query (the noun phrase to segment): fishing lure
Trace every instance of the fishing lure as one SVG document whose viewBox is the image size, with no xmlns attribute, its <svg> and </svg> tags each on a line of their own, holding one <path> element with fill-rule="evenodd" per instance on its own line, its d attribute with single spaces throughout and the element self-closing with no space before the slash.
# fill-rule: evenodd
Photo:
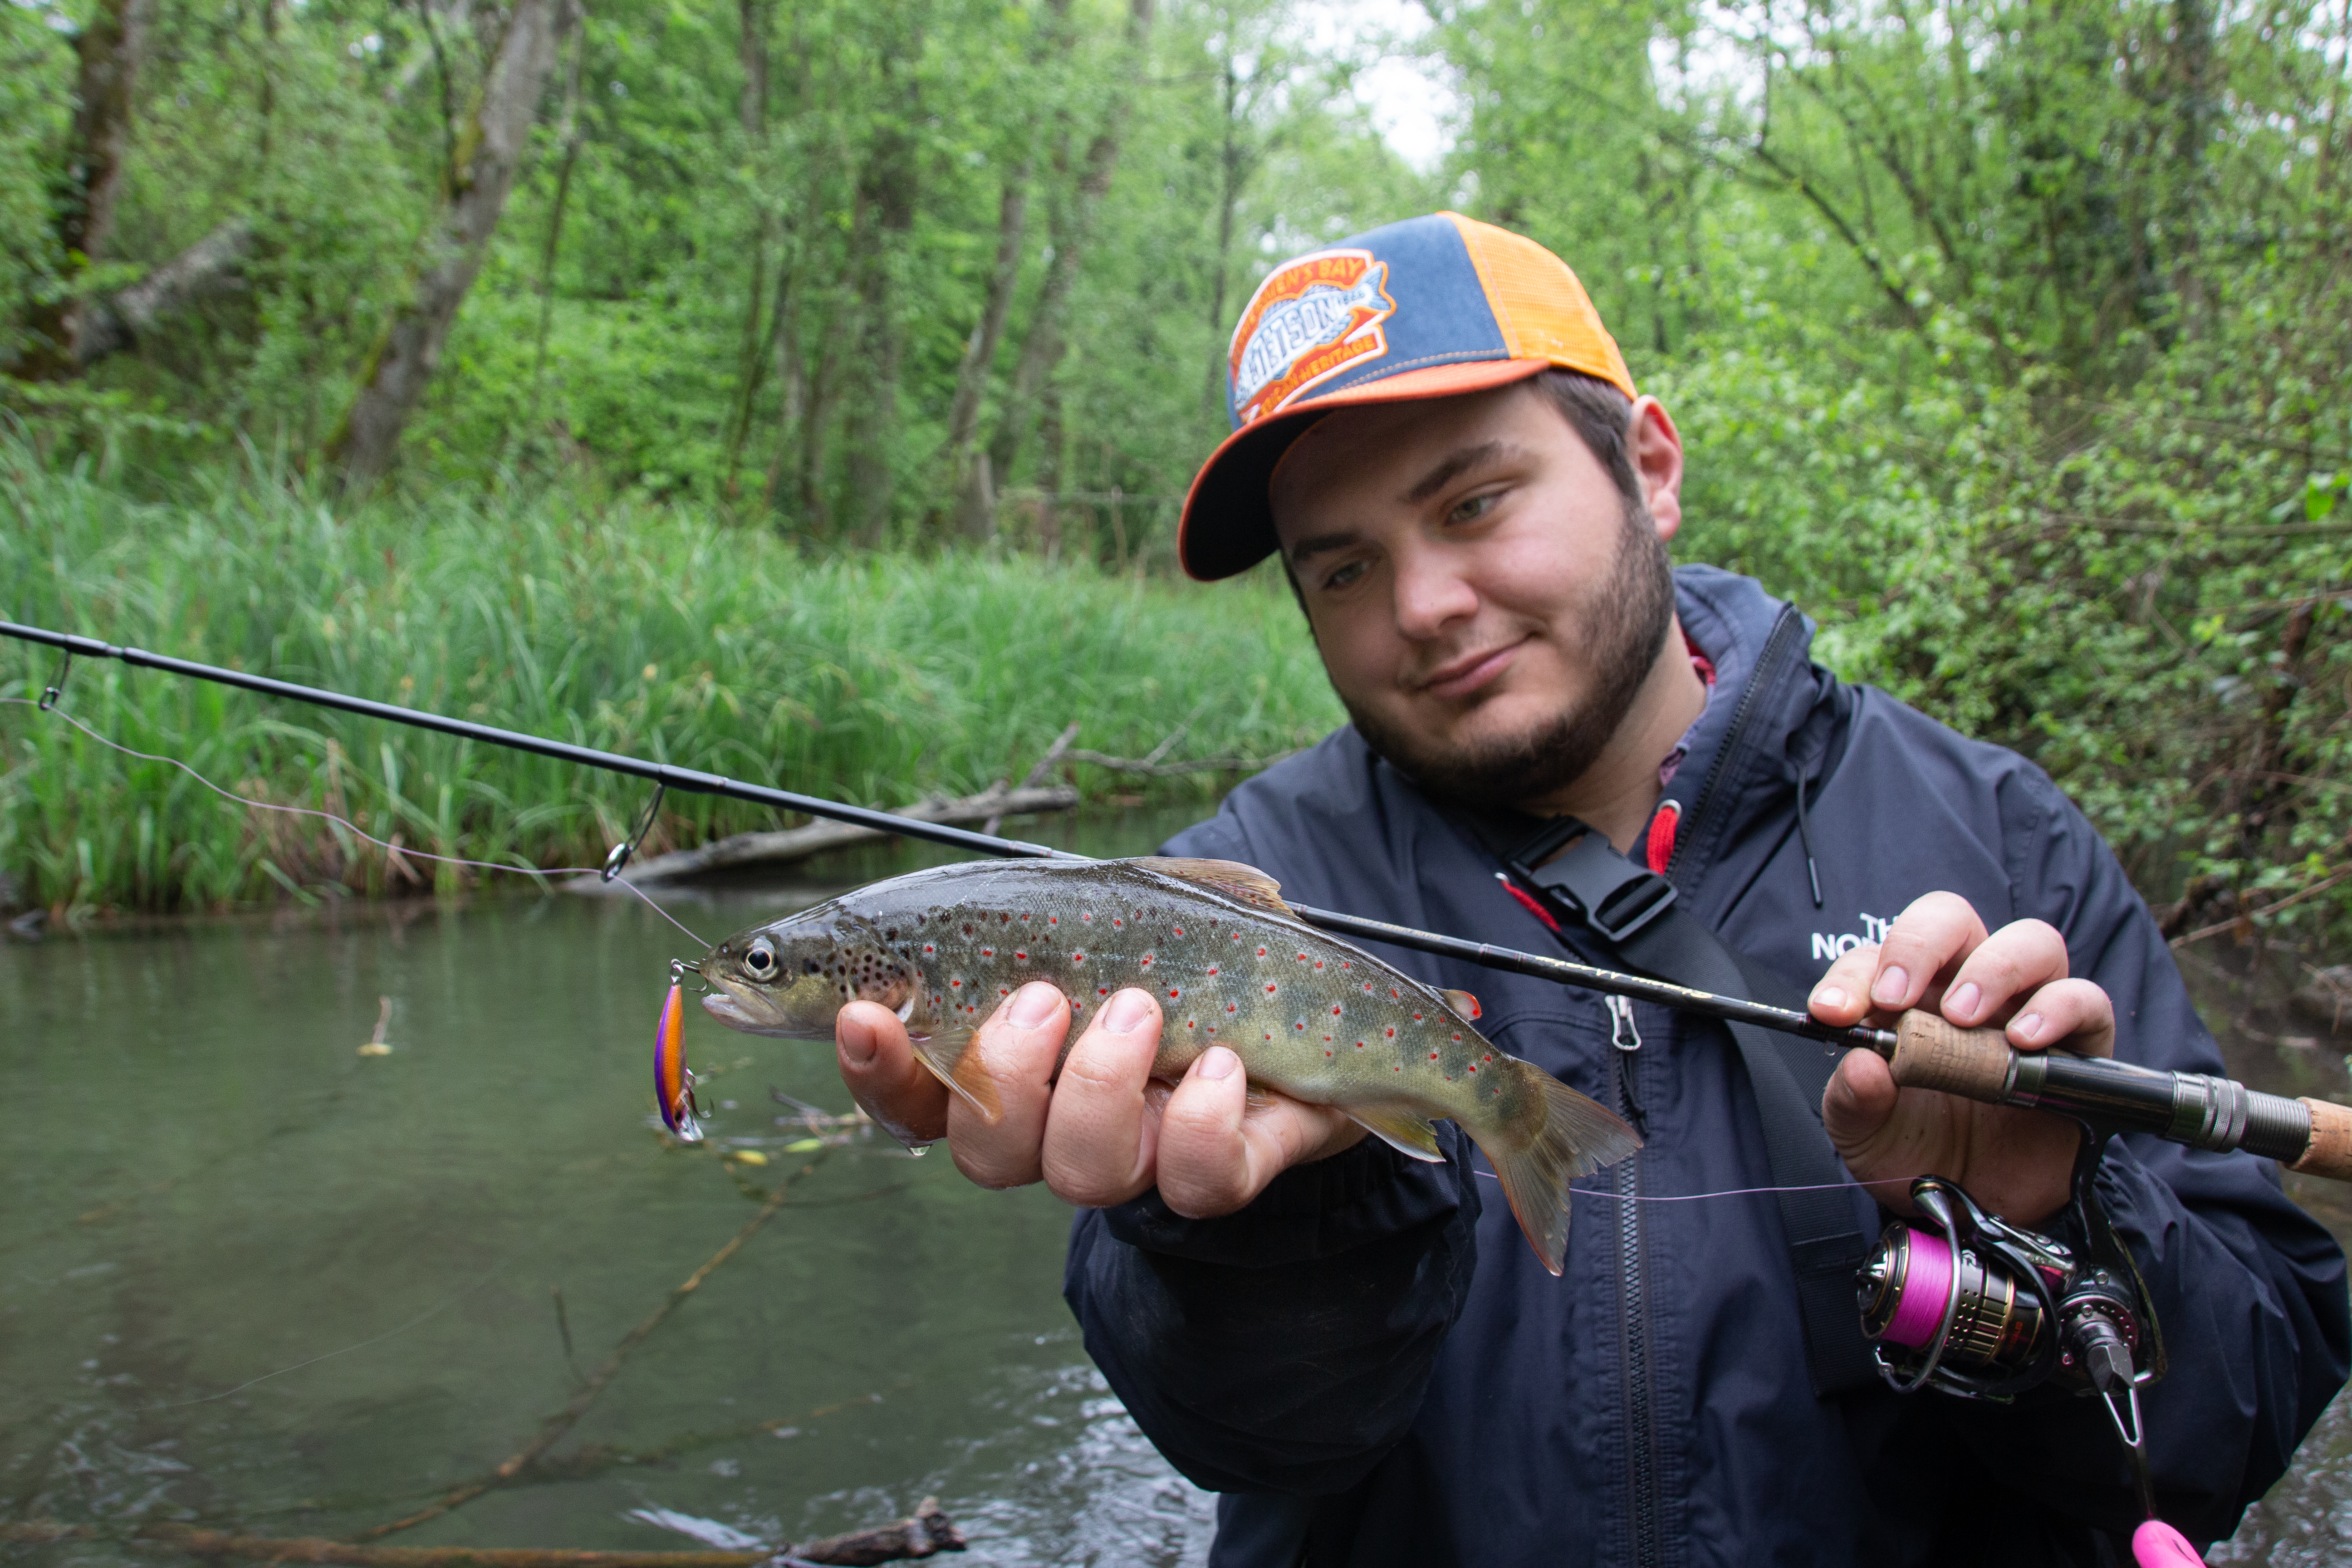
<svg viewBox="0 0 2352 1568">
<path fill-rule="evenodd" d="M 703 1136 L 698 1119 L 700 1112 L 693 1093 L 694 1076 L 686 1064 L 683 1042 L 682 964 L 672 963 L 672 983 L 662 1009 L 656 1032 L 654 1068 L 655 1089 L 657 1105 L 667 1129 L 683 1142 L 699 1142 Z"/>
</svg>

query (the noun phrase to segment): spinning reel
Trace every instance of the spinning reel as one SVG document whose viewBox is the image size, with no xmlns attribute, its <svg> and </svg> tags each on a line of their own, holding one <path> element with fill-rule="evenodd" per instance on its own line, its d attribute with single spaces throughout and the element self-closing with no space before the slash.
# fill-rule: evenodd
<svg viewBox="0 0 2352 1568">
<path fill-rule="evenodd" d="M 1939 1177 L 1918 1177 L 1909 1190 L 1920 1218 L 1891 1222 L 1857 1273 L 1857 1292 L 1865 1338 L 1881 1377 L 1900 1394 L 1928 1388 L 1960 1397 L 2005 1403 L 2042 1384 L 2099 1399 L 2125 1450 L 2145 1520 L 2131 1538 L 2137 1560 L 2150 1566 L 2201 1563 L 2184 1539 L 2157 1518 L 2137 1391 L 2162 1374 L 2164 1354 L 2158 1325 L 2131 1260 L 2105 1220 L 2092 1182 L 2108 1139 L 2086 1126 L 2066 1205 L 2055 1218 L 2080 1246 L 2009 1224 L 1981 1209 L 1959 1185 Z"/>
</svg>

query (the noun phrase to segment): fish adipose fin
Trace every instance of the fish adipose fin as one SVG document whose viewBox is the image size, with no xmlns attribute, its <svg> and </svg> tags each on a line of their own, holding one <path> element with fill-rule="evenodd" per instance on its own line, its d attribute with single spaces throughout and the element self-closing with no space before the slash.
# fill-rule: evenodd
<svg viewBox="0 0 2352 1568">
<path fill-rule="evenodd" d="M 1475 1022 L 1482 1017 L 1483 1008 L 1475 996 L 1465 990 L 1444 989 L 1440 994 L 1453 1010 L 1465 1019 Z"/>
<path fill-rule="evenodd" d="M 1141 858 L 1135 862 L 1145 868 L 1177 879 L 1203 885 L 1246 904 L 1287 916 L 1293 912 L 1280 896 L 1279 884 L 1263 871 L 1242 863 L 1219 859 L 1172 858 Z"/>
<path fill-rule="evenodd" d="M 959 1031 L 912 1041 L 916 1059 L 992 1126 L 1003 1118 L 1002 1101 L 995 1084 L 982 1070 L 978 1053 L 970 1048 L 972 1037 L 970 1031 Z"/>
<path fill-rule="evenodd" d="M 1530 1066 L 1527 1077 L 1544 1097 L 1545 1117 L 1541 1131 L 1523 1148 L 1508 1150 L 1481 1142 L 1524 1235 L 1550 1274 L 1561 1275 L 1570 1218 L 1570 1181 L 1627 1156 L 1643 1146 L 1634 1131 L 1608 1109 Z"/>
<path fill-rule="evenodd" d="M 1434 1127 L 1428 1119 L 1406 1108 L 1347 1108 L 1347 1114 L 1368 1131 L 1408 1157 L 1427 1163 L 1441 1163 L 1444 1158 L 1437 1141 Z"/>
</svg>

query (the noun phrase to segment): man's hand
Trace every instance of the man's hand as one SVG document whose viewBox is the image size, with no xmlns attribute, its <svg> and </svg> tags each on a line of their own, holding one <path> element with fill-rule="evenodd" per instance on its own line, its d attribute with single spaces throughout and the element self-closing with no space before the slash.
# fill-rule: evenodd
<svg viewBox="0 0 2352 1568">
<path fill-rule="evenodd" d="M 856 1100 L 886 1130 L 908 1143 L 946 1137 L 959 1170 L 981 1186 L 1002 1189 L 1044 1181 L 1056 1195 L 1076 1205 L 1099 1207 L 1128 1202 L 1157 1185 L 1172 1210 L 1193 1218 L 1226 1215 L 1249 1204 L 1283 1169 L 1338 1152 L 1360 1140 L 1363 1130 L 1338 1110 L 1265 1092 L 1248 1098 L 1239 1058 L 1222 1045 L 1203 1052 L 1174 1087 L 1150 1079 L 1162 1023 L 1157 1001 L 1142 990 L 1124 989 L 1112 997 L 1061 1060 L 1072 1013 L 1065 996 L 1048 983 L 1032 982 L 1003 1003 L 968 1047 L 997 1089 L 1003 1115 L 992 1124 L 917 1061 L 904 1025 L 893 1012 L 870 1002 L 851 1003 L 836 1017 L 836 1042 L 841 1076 Z"/>
<path fill-rule="evenodd" d="M 2007 1041 L 2021 1052 L 2059 1047 L 2081 1056 L 2112 1056 L 2115 1034 L 2112 1001 L 2097 984 L 2068 976 L 2066 947 L 2058 931 L 2039 920 L 2020 921 L 1990 934 L 1974 910 L 1957 895 L 1938 892 L 1919 898 L 1891 924 L 1883 946 L 1860 948 L 1837 959 L 1811 994 L 1812 1016 L 1833 1025 L 1889 1026 L 1907 1008 L 1930 1008 L 1953 1024 L 1972 1027 L 2004 1024 Z M 1987 1105 L 1936 1091 L 1896 1087 L 1885 1060 L 1866 1049 L 1848 1052 L 1825 1089 L 1822 1110 L 1828 1134 L 1847 1165 L 1892 1210 L 1913 1213 L 1906 1191 L 1910 1178 L 1932 1173 L 1955 1180 L 1986 1207 L 2016 1225 L 2036 1226 L 2065 1203 L 2080 1134 L 2074 1123 L 2050 1113 Z"/>
</svg>

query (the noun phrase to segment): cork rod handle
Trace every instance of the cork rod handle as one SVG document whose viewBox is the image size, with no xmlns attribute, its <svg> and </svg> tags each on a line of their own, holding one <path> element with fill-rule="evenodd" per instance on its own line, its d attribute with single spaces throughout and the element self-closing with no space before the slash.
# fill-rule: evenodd
<svg viewBox="0 0 2352 1568">
<path fill-rule="evenodd" d="M 2311 1134 L 2304 1155 L 2288 1167 L 2295 1172 L 2352 1182 L 2352 1109 L 2331 1101 L 2305 1097 L 2299 1101 L 2311 1112 Z"/>
<path fill-rule="evenodd" d="M 1897 1042 L 1889 1058 L 1892 1075 L 1899 1086 L 1934 1089 L 1988 1103 L 1999 1103 L 2010 1078 L 2012 1051 L 2000 1029 L 1962 1028 L 1932 1013 L 1916 1009 L 1906 1013 L 1896 1024 Z"/>
</svg>

